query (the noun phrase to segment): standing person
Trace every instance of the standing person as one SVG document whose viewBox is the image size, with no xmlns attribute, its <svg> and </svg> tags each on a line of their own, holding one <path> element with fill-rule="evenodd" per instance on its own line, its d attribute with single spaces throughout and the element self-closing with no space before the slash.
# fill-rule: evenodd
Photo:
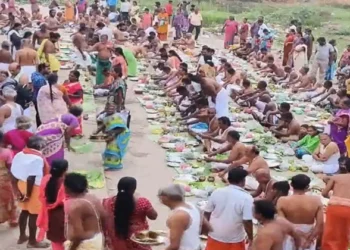
<svg viewBox="0 0 350 250">
<path fill-rule="evenodd" d="M 138 244 L 130 240 L 130 236 L 138 232 L 149 229 L 147 219 L 153 220 L 157 219 L 158 215 L 150 202 L 147 198 L 141 197 L 135 193 L 137 185 L 137 181 L 132 177 L 122 177 L 118 183 L 118 191 L 117 195 L 103 200 L 103 206 L 107 214 L 108 218 L 115 218 L 108 220 L 106 227 L 105 236 L 107 245 L 110 250 L 151 250 L 150 246 Z"/>
<path fill-rule="evenodd" d="M 15 227 L 18 225 L 17 218 L 15 200 L 11 179 L 10 169 L 11 167 L 13 155 L 10 149 L 2 147 L 4 137 L 2 132 L 0 132 L 0 224 L 8 222 L 11 227 Z"/>
<path fill-rule="evenodd" d="M 280 197 L 277 203 L 277 211 L 279 216 L 286 218 L 289 222 L 293 223 L 295 228 L 302 239 L 302 244 L 301 246 L 303 249 L 316 250 L 316 242 L 323 232 L 323 227 L 324 215 L 323 204 L 319 196 L 305 194 L 308 192 L 308 191 L 311 180 L 306 174 L 299 174 L 292 177 L 291 184 L 293 188 L 293 194 L 289 196 Z M 292 238 L 288 237 L 285 242 L 283 249 L 288 250 L 293 248 L 294 243 Z"/>
<path fill-rule="evenodd" d="M 66 196 L 69 198 L 64 203 L 66 219 L 66 231 L 67 241 L 65 244 L 65 249 L 79 249 L 100 250 L 104 250 L 103 226 L 106 225 L 107 219 L 100 200 L 93 195 L 88 193 L 88 183 L 85 176 L 75 173 L 70 173 L 65 176 L 64 184 Z M 78 228 L 82 230 L 75 230 Z"/>
<path fill-rule="evenodd" d="M 75 8 L 73 4 L 70 0 L 66 0 L 65 3 L 65 10 L 64 15 L 65 21 L 69 23 L 70 22 L 74 22 L 75 20 Z"/>
<path fill-rule="evenodd" d="M 48 75 L 48 84 L 41 87 L 38 93 L 37 98 L 37 103 L 40 119 L 42 123 L 45 123 L 52 119 L 56 118 L 59 116 L 67 113 L 67 104 L 63 97 L 67 98 L 62 91 L 63 86 L 58 86 L 58 76 L 54 74 Z"/>
<path fill-rule="evenodd" d="M 111 56 L 112 46 L 108 44 L 108 36 L 104 34 L 100 36 L 100 42 L 96 43 L 91 49 L 88 49 L 88 52 L 96 51 L 98 52 L 97 56 L 96 71 L 96 85 L 99 85 L 104 83 L 104 77 L 103 72 L 105 69 L 109 69 L 111 68 L 111 64 L 110 60 Z"/>
<path fill-rule="evenodd" d="M 55 43 L 57 43 L 60 37 L 59 33 L 50 32 L 49 37 L 49 39 L 45 39 L 41 42 L 40 46 L 37 51 L 40 62 L 48 64 L 50 68 L 50 70 L 53 74 L 57 74 L 57 73 L 60 69 L 60 61 L 57 59 L 56 54 L 57 50 L 55 46 Z"/>
<path fill-rule="evenodd" d="M 16 51 L 20 50 L 22 37 L 20 34 L 20 29 L 21 31 L 22 27 L 21 23 L 15 23 L 11 29 L 9 30 L 8 35 L 8 39 L 11 43 L 11 51 L 12 57 L 14 60 L 16 52 Z"/>
<path fill-rule="evenodd" d="M 139 20 L 139 16 L 138 18 L 139 14 L 140 8 L 138 4 L 137 5 L 137 1 L 133 1 L 131 6 L 130 9 L 129 13 L 130 15 L 130 19 L 135 18 L 138 24 Z"/>
<path fill-rule="evenodd" d="M 123 79 L 127 78 L 128 74 L 128 65 L 125 56 L 123 52 L 123 49 L 119 47 L 117 47 L 116 49 L 115 47 L 114 54 L 116 55 L 112 62 L 112 65 L 113 67 L 118 66 L 121 68 L 122 73 L 122 77 Z"/>
<path fill-rule="evenodd" d="M 168 30 L 169 20 L 168 15 L 166 12 L 165 8 L 161 8 L 161 10 L 159 14 L 157 15 L 158 19 L 158 25 L 157 32 L 159 40 L 164 41 L 166 41 L 168 37 Z"/>
<path fill-rule="evenodd" d="M 238 31 L 238 24 L 235 20 L 233 16 L 230 16 L 228 20 L 226 20 L 222 29 L 222 32 L 225 32 L 224 44 L 224 48 L 227 49 L 234 44 L 234 38 Z"/>
<path fill-rule="evenodd" d="M 122 21 L 128 21 L 129 19 L 129 12 L 131 8 L 131 5 L 129 1 L 127 0 L 121 0 L 120 13 L 121 13 Z"/>
<path fill-rule="evenodd" d="M 79 67 L 90 70 L 91 64 L 92 66 L 92 61 L 90 55 L 85 51 L 88 49 L 88 45 L 85 36 L 88 30 L 88 29 L 85 25 L 81 25 L 79 28 L 78 32 L 75 33 L 72 38 L 73 45 L 75 46 L 75 60 L 73 60 L 75 64 Z"/>
<path fill-rule="evenodd" d="M 47 24 L 45 23 L 41 23 L 40 27 L 39 25 L 39 30 L 35 31 L 33 35 L 32 43 L 32 47 L 35 49 L 39 48 L 41 44 L 45 39 L 49 39 L 50 37 L 50 32 L 47 28 Z"/>
<path fill-rule="evenodd" d="M 39 11 L 39 5 L 37 0 L 29 0 L 29 1 L 31 5 L 31 11 L 32 15 L 37 12 Z"/>
<path fill-rule="evenodd" d="M 64 148 L 65 144 L 69 151 L 75 151 L 71 146 L 70 141 L 72 133 L 79 125 L 78 117 L 82 114 L 82 108 L 76 106 L 72 106 L 69 111 L 69 113 L 64 114 L 52 119 L 47 122 L 42 124 L 41 126 L 37 128 L 36 135 L 42 136 L 46 140 L 46 144 L 43 148 L 42 151 L 50 165 L 53 160 L 59 159 L 64 159 Z"/>
<path fill-rule="evenodd" d="M 16 103 L 20 105 L 23 111 L 23 115 L 28 116 L 26 117 L 31 117 L 31 111 L 30 106 L 32 102 L 33 98 L 33 93 L 32 88 L 29 83 L 28 75 L 22 74 L 19 79 L 19 83 L 17 88 L 17 92 Z"/>
<path fill-rule="evenodd" d="M 195 40 L 197 41 L 201 30 L 203 19 L 201 13 L 200 13 L 198 8 L 196 8 L 189 16 L 189 24 L 190 24 L 188 32 L 191 33 L 192 33 L 195 28 Z"/>
<path fill-rule="evenodd" d="M 153 15 L 150 13 L 148 8 L 145 8 L 144 12 L 142 16 L 142 28 L 145 30 L 153 25 L 152 24 Z"/>
<path fill-rule="evenodd" d="M 47 84 L 46 77 L 49 73 L 49 67 L 44 63 L 42 63 L 37 66 L 37 71 L 32 74 L 31 79 L 33 91 L 33 102 L 36 112 L 36 124 L 38 128 L 41 124 L 41 122 L 38 109 L 37 101 L 37 97 L 38 93 L 41 88 L 42 87 Z"/>
<path fill-rule="evenodd" d="M 80 75 L 80 71 L 74 70 L 70 72 L 68 80 L 63 83 L 63 85 L 67 91 L 68 97 L 72 105 L 76 105 L 81 106 L 83 105 L 83 89 L 81 85 L 79 79 Z M 81 136 L 83 135 L 82 126 L 82 118 L 80 115 L 78 119 L 79 121 L 79 126 L 72 131 L 71 135 L 74 136 L 78 135 Z"/>
<path fill-rule="evenodd" d="M 162 204 L 168 207 L 172 210 L 171 214 L 168 218 L 166 223 L 169 230 L 169 241 L 167 244 L 166 250 L 177 249 L 200 249 L 201 244 L 199 236 L 202 228 L 208 231 L 212 231 L 206 219 L 202 217 L 200 212 L 198 208 L 193 205 L 189 203 L 185 202 L 185 192 L 182 186 L 178 184 L 172 184 L 167 187 L 159 190 L 158 196 Z"/>
<path fill-rule="evenodd" d="M 309 62 L 311 57 L 311 56 L 313 52 L 313 46 L 314 40 L 315 40 L 313 35 L 311 29 L 305 29 L 304 37 L 306 41 L 305 43 L 307 46 L 307 56 Z"/>
<path fill-rule="evenodd" d="M 175 35 L 174 40 L 177 40 L 183 37 L 182 36 L 183 29 L 185 25 L 186 19 L 181 9 L 179 9 L 181 8 L 177 9 L 176 14 L 173 19 L 172 25 L 174 26 L 175 30 Z"/>
<path fill-rule="evenodd" d="M 135 77 L 136 77 L 138 73 L 137 64 L 137 60 L 132 50 L 129 48 L 124 47 L 123 49 L 123 53 L 125 57 L 126 62 L 128 67 L 128 75 L 126 76 Z"/>
<path fill-rule="evenodd" d="M 21 70 L 20 75 L 24 74 L 28 76 L 29 80 L 29 82 L 31 82 L 31 78 L 33 73 L 36 71 L 36 67 L 39 61 L 38 58 L 36 50 L 32 49 L 31 45 L 32 45 L 30 40 L 28 39 L 23 39 L 21 49 L 16 52 L 15 58 L 15 62 L 19 64 L 21 66 Z"/>
<path fill-rule="evenodd" d="M 242 45 L 246 44 L 249 32 L 249 26 L 247 18 L 244 18 L 239 31 L 240 35 L 240 44 Z"/>
<path fill-rule="evenodd" d="M 7 133 L 7 132 L 16 128 L 16 118 L 23 115 L 23 110 L 21 106 L 19 104 L 15 103 L 15 101 L 17 94 L 16 90 L 15 90 L 10 86 L 9 86 L 2 89 L 2 95 L 5 99 L 5 104 L 0 107 L 0 124 L 1 130 L 3 133 Z"/>
<path fill-rule="evenodd" d="M 252 38 L 254 38 L 258 35 L 259 35 L 260 28 L 264 23 L 264 18 L 265 17 L 261 16 L 259 17 L 258 17 L 257 21 L 253 23 L 253 24 L 250 29 L 250 33 Z"/>
<path fill-rule="evenodd" d="M 338 250 L 347 250 L 349 245 L 349 236 L 350 214 L 350 195 L 349 191 L 350 185 L 349 178 L 350 180 L 350 165 L 347 164 L 344 170 L 347 173 L 339 174 L 329 177 L 325 188 L 322 192 L 322 196 L 329 199 L 326 214 L 326 219 L 322 241 L 322 245 L 321 249 Z M 331 196 L 330 195 L 331 190 L 333 192 Z"/>
<path fill-rule="evenodd" d="M 42 146 L 46 143 L 40 136 L 32 136 L 29 140 L 27 146 L 23 151 L 18 153 L 13 159 L 11 168 L 11 172 L 15 183 L 14 188 L 19 200 L 18 206 L 22 209 L 19 218 L 19 226 L 20 234 L 17 243 L 22 244 L 28 241 L 27 248 L 48 248 L 49 244 L 42 242 L 38 242 L 36 239 L 36 234 L 37 228 L 36 223 L 41 207 L 39 196 L 39 186 L 43 177 L 49 173 L 50 167 L 41 153 Z M 26 234 L 26 230 L 28 218 L 29 218 L 29 238 Z"/>
<path fill-rule="evenodd" d="M 296 45 L 292 52 L 293 62 L 294 70 L 298 72 L 304 67 L 308 65 L 307 52 L 308 52 L 307 49 L 306 40 L 302 37 L 298 45 Z"/>
<path fill-rule="evenodd" d="M 325 76 L 325 80 L 333 80 L 335 76 L 335 74 L 337 70 L 337 64 L 338 50 L 336 46 L 336 40 L 333 39 L 329 41 L 329 45 L 332 46 L 334 52 L 333 55 L 332 61 L 330 65 L 328 65 L 328 68 Z"/>
<path fill-rule="evenodd" d="M 0 58 L 0 70 L 3 71 L 8 71 L 9 65 L 9 64 L 13 62 L 12 56 L 10 50 L 10 45 L 8 41 L 4 41 L 1 43 Z"/>
<path fill-rule="evenodd" d="M 167 4 L 165 6 L 166 13 L 168 14 L 168 21 L 172 27 L 172 23 L 173 9 L 173 1 L 171 0 L 169 0 Z"/>
<path fill-rule="evenodd" d="M 5 145 L 12 150 L 13 154 L 15 155 L 24 149 L 26 146 L 30 137 L 34 134 L 28 131 L 31 127 L 32 126 L 30 117 L 25 116 L 20 116 L 16 118 L 16 128 L 7 132 L 4 136 L 4 141 L 3 139 L 4 145 Z"/>
<path fill-rule="evenodd" d="M 64 182 L 64 177 L 68 169 L 68 163 L 65 159 L 53 161 L 49 174 L 43 177 L 39 189 L 39 198 L 41 203 L 41 207 L 40 211 L 38 215 L 37 224 L 39 231 L 37 238 L 38 238 L 38 241 L 42 241 L 45 237 L 51 241 L 52 250 L 63 250 L 65 238 L 64 233 L 64 202 L 66 198 L 63 182 Z"/>
<path fill-rule="evenodd" d="M 292 48 L 293 48 L 293 44 L 295 37 L 295 30 L 293 29 L 291 29 L 287 35 L 285 41 L 284 39 L 283 54 L 283 59 L 282 66 L 286 66 L 288 63 L 291 56 Z"/>
<path fill-rule="evenodd" d="M 326 39 L 323 37 L 321 37 L 317 39 L 318 44 L 316 45 L 315 56 L 311 68 L 311 76 L 317 77 L 317 73 L 318 75 L 318 79 L 317 83 L 322 83 L 324 82 L 327 69 L 327 67 L 333 63 L 334 50 L 333 46 L 328 43 L 326 43 Z"/>
<path fill-rule="evenodd" d="M 245 250 L 245 237 L 248 236 L 249 246 L 252 242 L 253 238 L 253 226 L 252 221 L 253 217 L 252 213 L 253 209 L 253 198 L 248 192 L 244 190 L 246 176 L 249 175 L 247 171 L 240 168 L 229 170 L 228 177 L 229 185 L 226 187 L 218 189 L 212 193 L 205 209 L 205 215 L 209 220 L 209 222 L 213 228 L 213 231 L 209 233 L 206 250 L 218 250 L 216 249 L 227 250 L 231 249 L 240 250 Z"/>
<path fill-rule="evenodd" d="M 76 9 L 77 7 L 78 14 L 85 14 L 88 7 L 88 2 L 85 0 L 78 0 L 76 4 Z"/>
<path fill-rule="evenodd" d="M 116 7 L 118 3 L 118 0 L 106 0 L 107 2 L 108 7 L 110 12 L 114 12 L 116 11 Z"/>
</svg>

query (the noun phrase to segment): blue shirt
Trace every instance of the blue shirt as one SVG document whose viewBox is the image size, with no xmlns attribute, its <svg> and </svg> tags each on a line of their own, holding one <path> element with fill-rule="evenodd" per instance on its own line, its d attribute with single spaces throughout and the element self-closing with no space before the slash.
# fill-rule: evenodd
<svg viewBox="0 0 350 250">
<path fill-rule="evenodd" d="M 118 0 L 107 0 L 108 6 L 116 6 L 118 2 Z"/>
<path fill-rule="evenodd" d="M 33 101 L 36 102 L 37 96 L 39 91 L 41 87 L 47 84 L 46 78 L 40 73 L 38 72 L 34 72 L 31 77 L 31 79 L 33 87 Z"/>
</svg>

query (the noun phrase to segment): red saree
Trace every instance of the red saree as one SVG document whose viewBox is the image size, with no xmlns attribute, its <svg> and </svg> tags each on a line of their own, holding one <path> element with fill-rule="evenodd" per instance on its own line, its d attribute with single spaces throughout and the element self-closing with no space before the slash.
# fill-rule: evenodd
<svg viewBox="0 0 350 250">
<path fill-rule="evenodd" d="M 295 36 L 293 35 L 288 35 L 285 40 L 284 42 L 283 57 L 283 61 L 282 65 L 285 66 L 288 64 L 289 55 L 293 47 L 293 42 L 295 38 Z"/>
</svg>

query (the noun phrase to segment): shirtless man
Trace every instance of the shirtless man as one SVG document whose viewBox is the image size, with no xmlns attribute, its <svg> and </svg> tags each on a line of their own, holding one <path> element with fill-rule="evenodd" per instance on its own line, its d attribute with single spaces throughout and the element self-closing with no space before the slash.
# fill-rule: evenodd
<svg viewBox="0 0 350 250">
<path fill-rule="evenodd" d="M 273 80 L 279 85 L 280 85 L 283 87 L 291 85 L 289 84 L 294 84 L 298 82 L 300 79 L 300 75 L 292 68 L 288 66 L 285 66 L 284 70 L 285 70 L 286 75 L 285 79 L 277 79 L 274 77 L 271 79 Z"/>
<path fill-rule="evenodd" d="M 286 102 L 282 102 L 279 106 L 275 111 L 268 111 L 265 116 L 262 123 L 265 126 L 272 126 L 277 125 L 279 119 L 281 114 L 285 113 L 290 112 L 290 108 L 291 108 L 290 104 Z"/>
<path fill-rule="evenodd" d="M 244 164 L 248 164 L 248 168 L 247 169 L 248 173 L 252 174 L 254 175 L 256 171 L 260 169 L 264 169 L 269 171 L 269 168 L 267 163 L 265 159 L 259 155 L 260 152 L 256 146 L 246 146 L 245 149 L 245 155 L 239 159 L 235 161 L 232 162 L 229 167 L 219 173 L 219 177 L 223 178 L 229 171 L 230 169 L 242 166 Z"/>
<path fill-rule="evenodd" d="M 263 226 L 258 228 L 258 231 L 253 243 L 252 250 L 279 250 L 283 249 L 284 242 L 288 236 L 292 237 L 294 241 L 293 247 L 288 249 L 299 249 L 300 245 L 301 245 L 299 236 L 295 230 L 292 224 L 285 219 L 284 218 L 276 217 L 276 209 L 271 201 L 263 200 L 258 200 L 254 202 L 254 216 L 258 221 Z"/>
<path fill-rule="evenodd" d="M 241 158 L 245 156 L 245 145 L 239 141 L 240 136 L 238 132 L 233 130 L 232 130 L 227 133 L 227 140 L 228 144 L 225 146 L 220 148 L 216 151 L 209 153 L 207 158 L 205 158 L 205 161 L 210 162 L 214 162 L 213 167 L 215 169 L 222 170 L 228 167 L 232 162 L 240 160 Z M 223 160 L 221 160 L 211 157 L 228 151 L 231 150 L 229 155 L 227 159 Z"/>
<path fill-rule="evenodd" d="M 267 49 L 263 48 L 254 56 L 250 57 L 251 58 L 247 60 L 252 64 L 253 68 L 258 69 L 263 69 L 267 67 L 267 61 L 269 57 L 274 56 L 270 53 L 268 53 Z"/>
<path fill-rule="evenodd" d="M 311 180 L 306 174 L 299 174 L 292 177 L 291 184 L 293 188 L 293 193 L 292 195 L 280 198 L 277 203 L 277 207 L 278 215 L 285 218 L 295 226 L 295 228 L 302 240 L 301 248 L 304 249 L 316 250 L 316 239 L 321 236 L 323 231 L 324 216 L 323 205 L 319 196 L 311 195 L 306 194 L 308 191 Z M 289 236 L 285 243 L 283 250 L 287 250 L 292 249 L 293 243 L 292 239 Z"/>
<path fill-rule="evenodd" d="M 258 188 L 252 193 L 252 197 L 255 198 L 264 199 L 269 201 L 273 201 L 274 195 L 275 197 L 273 190 L 273 185 L 276 181 L 272 178 L 271 179 L 270 171 L 267 169 L 260 169 L 255 172 L 255 178 L 259 184 Z"/>
<path fill-rule="evenodd" d="M 281 142 L 298 141 L 299 139 L 300 125 L 297 120 L 293 117 L 292 113 L 288 112 L 288 113 L 281 114 L 281 119 L 280 117 L 281 123 L 276 127 L 271 127 L 270 131 L 277 137 L 281 139 L 283 141 Z"/>
<path fill-rule="evenodd" d="M 70 173 L 65 176 L 64 184 L 65 192 L 69 195 L 69 199 L 64 202 L 68 209 L 66 210 L 67 222 L 67 240 L 70 244 L 70 249 L 88 248 L 89 246 L 97 250 L 102 250 L 104 245 L 103 236 L 103 230 L 107 219 L 100 200 L 96 197 L 88 193 L 88 184 L 86 178 L 82 175 L 75 173 Z M 77 230 L 78 227 L 81 230 Z"/>
<path fill-rule="evenodd" d="M 20 8 L 19 11 L 20 11 L 20 15 L 19 16 L 20 20 L 23 20 L 24 17 L 27 17 L 29 19 L 30 18 L 30 14 L 23 9 L 25 8 Z"/>
<path fill-rule="evenodd" d="M 285 77 L 286 74 L 283 68 L 282 67 L 278 67 L 275 63 L 274 58 L 273 56 L 269 56 L 267 59 L 267 67 L 259 71 L 261 72 L 263 76 L 272 77 L 272 76 L 276 78 L 281 78 Z"/>
<path fill-rule="evenodd" d="M 12 56 L 10 50 L 10 45 L 8 41 L 3 41 L 1 45 L 0 56 L 0 70 L 3 71 L 8 71 L 9 64 L 13 62 Z"/>
<path fill-rule="evenodd" d="M 254 92 L 255 91 L 251 86 L 250 80 L 246 79 L 242 81 L 242 89 L 238 91 L 237 91 L 233 89 L 232 88 L 231 97 L 234 100 L 239 96 L 247 95 L 248 96 Z"/>
<path fill-rule="evenodd" d="M 93 47 L 89 48 L 88 51 L 89 52 L 97 51 L 97 66 L 96 81 L 96 85 L 103 84 L 104 80 L 104 77 L 99 76 L 99 72 L 103 73 L 101 72 L 106 68 L 110 69 L 111 65 L 110 59 L 112 55 L 113 46 L 112 45 L 108 43 L 108 36 L 104 34 L 100 36 L 100 42 L 96 43 Z"/>
<path fill-rule="evenodd" d="M 41 21 L 42 19 L 42 13 L 41 15 L 40 10 L 38 7 L 38 9 L 32 12 L 32 21 Z"/>
<path fill-rule="evenodd" d="M 75 33 L 72 38 L 73 45 L 74 45 L 76 50 L 75 53 L 75 63 L 79 68 L 79 66 L 86 69 L 87 68 L 90 70 L 92 63 L 90 55 L 85 51 L 88 49 L 88 45 L 86 41 L 85 35 L 87 31 L 87 29 L 85 25 L 80 25 L 79 31 Z"/>
<path fill-rule="evenodd" d="M 193 38 L 191 33 L 187 33 L 184 38 L 179 39 L 178 41 L 174 41 L 173 45 L 178 48 L 182 50 L 182 51 L 191 50 L 195 49 L 195 40 Z"/>
<path fill-rule="evenodd" d="M 49 65 L 50 69 L 53 74 L 57 74 L 60 68 L 60 63 L 56 56 L 57 49 L 56 48 L 55 43 L 57 43 L 60 37 L 60 35 L 61 34 L 57 33 L 50 32 L 50 37 L 45 43 L 41 55 L 39 55 L 39 59 L 40 59 L 44 58 L 46 63 Z"/>
<path fill-rule="evenodd" d="M 309 69 L 306 65 L 299 70 L 299 74 L 297 78 L 296 78 L 292 81 L 290 81 L 282 86 L 285 87 L 292 87 L 292 92 L 294 93 L 298 92 L 298 90 L 306 89 L 312 87 L 313 83 L 312 84 L 312 79 L 313 77 L 308 75 Z"/>
<path fill-rule="evenodd" d="M 36 50 L 32 49 L 31 45 L 31 41 L 28 39 L 23 39 L 22 42 L 22 48 L 16 52 L 15 58 L 15 62 L 17 62 L 21 67 L 21 75 L 24 74 L 28 76 L 29 80 L 30 82 L 31 80 L 31 75 L 36 71 L 36 67 L 39 61 L 38 58 Z"/>
<path fill-rule="evenodd" d="M 45 22 L 47 25 L 47 29 L 51 31 L 56 31 L 60 28 L 63 27 L 61 23 L 57 20 L 56 15 L 56 11 L 53 9 L 52 8 L 49 12 L 49 16 L 45 21 Z"/>
<path fill-rule="evenodd" d="M 342 174 L 339 174 L 329 177 L 327 184 L 325 188 L 322 192 L 323 197 L 330 198 L 327 209 L 326 216 L 326 222 L 324 228 L 324 232 L 322 240 L 322 245 L 321 249 L 338 250 L 346 250 L 349 245 L 349 238 L 350 212 L 350 168 L 350 164 L 347 164 L 344 169 L 346 173 Z M 331 190 L 333 192 L 331 196 L 330 195 Z"/>
<path fill-rule="evenodd" d="M 44 39 L 48 39 L 50 36 L 50 32 L 47 28 L 47 24 L 46 23 L 42 23 L 40 26 L 40 29 L 34 32 L 33 37 L 33 39 L 32 44 L 33 48 L 37 48 L 38 45 L 39 47 L 41 43 Z"/>
</svg>

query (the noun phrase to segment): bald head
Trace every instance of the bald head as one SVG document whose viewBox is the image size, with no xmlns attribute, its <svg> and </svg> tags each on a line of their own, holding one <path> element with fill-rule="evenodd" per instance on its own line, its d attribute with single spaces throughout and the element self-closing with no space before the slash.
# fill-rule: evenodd
<svg viewBox="0 0 350 250">
<path fill-rule="evenodd" d="M 18 75 L 21 69 L 20 65 L 17 63 L 11 63 L 10 65 L 9 63 L 9 67 L 8 69 L 12 76 L 14 76 L 14 77 Z"/>
<path fill-rule="evenodd" d="M 9 50 L 10 46 L 10 43 L 7 41 L 3 41 L 1 45 L 1 48 L 7 50 Z"/>
<path fill-rule="evenodd" d="M 258 184 L 264 184 L 268 183 L 271 179 L 271 177 L 269 169 L 259 169 L 255 172 L 255 176 L 256 180 L 260 183 Z"/>
<path fill-rule="evenodd" d="M 29 83 L 29 79 L 28 75 L 22 74 L 21 75 L 19 79 L 19 84 L 21 85 L 25 85 Z"/>
</svg>

